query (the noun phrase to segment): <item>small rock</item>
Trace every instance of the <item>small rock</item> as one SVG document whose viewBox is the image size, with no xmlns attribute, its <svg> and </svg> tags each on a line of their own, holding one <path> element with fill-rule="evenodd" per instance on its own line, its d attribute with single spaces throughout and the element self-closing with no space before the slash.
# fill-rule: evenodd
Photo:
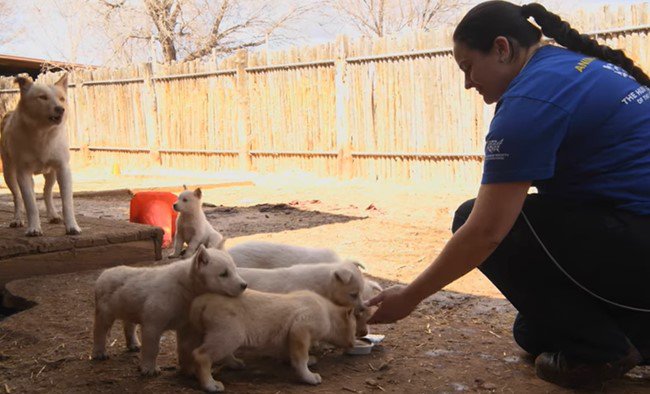
<svg viewBox="0 0 650 394">
<path fill-rule="evenodd" d="M 450 384 L 454 391 L 459 392 L 468 391 L 469 389 L 469 387 L 461 383 L 452 383 Z"/>
<path fill-rule="evenodd" d="M 521 361 L 520 357 L 513 355 L 514 356 L 509 356 L 504 358 L 503 360 L 507 363 L 516 363 L 520 361 Z"/>
</svg>

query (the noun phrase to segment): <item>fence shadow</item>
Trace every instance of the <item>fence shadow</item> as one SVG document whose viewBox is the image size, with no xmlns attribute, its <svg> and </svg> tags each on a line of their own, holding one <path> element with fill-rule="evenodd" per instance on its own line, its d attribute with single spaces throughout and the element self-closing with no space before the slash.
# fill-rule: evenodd
<svg viewBox="0 0 650 394">
<path fill-rule="evenodd" d="M 339 223 L 345 223 L 356 220 L 364 220 L 368 216 L 353 216 L 329 213 L 311 209 L 301 209 L 299 201 L 290 203 L 262 204 L 245 207 L 217 206 L 204 209 L 208 219 L 213 226 L 226 237 L 230 238 L 265 233 L 273 233 L 303 229 Z"/>
<path fill-rule="evenodd" d="M 288 203 L 264 203 L 252 206 L 227 206 L 204 203 L 204 211 L 207 218 L 214 228 L 228 238 L 265 233 L 273 233 L 303 229 L 339 223 L 344 223 L 356 220 L 364 220 L 368 216 L 353 216 L 324 212 L 317 210 L 319 201 L 292 201 Z M 129 214 L 130 194 L 125 193 L 119 194 L 103 194 L 74 197 L 75 208 L 78 214 L 93 217 L 117 220 L 129 220 Z M 0 193 L 0 201 L 12 206 L 12 198 L 10 193 Z M 44 212 L 44 206 L 42 201 L 37 201 L 43 218 Z M 60 200 L 55 197 L 55 205 L 60 211 Z"/>
</svg>

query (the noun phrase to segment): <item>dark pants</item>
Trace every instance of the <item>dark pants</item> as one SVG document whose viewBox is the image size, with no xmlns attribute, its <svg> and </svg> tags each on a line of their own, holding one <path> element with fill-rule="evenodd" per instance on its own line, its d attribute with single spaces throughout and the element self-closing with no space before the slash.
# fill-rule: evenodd
<svg viewBox="0 0 650 394">
<path fill-rule="evenodd" d="M 575 359 L 594 362 L 612 361 L 627 355 L 632 344 L 640 351 L 646 360 L 650 359 L 650 312 L 631 311 L 600 300 L 573 282 L 551 260 L 533 234 L 521 214 L 511 231 L 495 251 L 479 268 L 513 305 L 519 311 L 513 329 L 515 341 L 530 354 L 561 351 Z M 604 205 L 570 203 L 534 195 L 527 196 L 523 211 L 537 234 L 559 265 L 580 284 L 597 295 L 615 303 L 650 310 L 650 216 L 639 216 Z M 454 232 L 465 222 L 473 207 L 474 199 L 461 205 L 456 212 L 452 228 Z"/>
</svg>

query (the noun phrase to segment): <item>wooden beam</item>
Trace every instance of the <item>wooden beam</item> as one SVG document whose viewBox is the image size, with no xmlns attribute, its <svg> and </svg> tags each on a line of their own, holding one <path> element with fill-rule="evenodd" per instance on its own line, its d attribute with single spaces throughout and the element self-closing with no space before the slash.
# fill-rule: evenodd
<svg viewBox="0 0 650 394">
<path fill-rule="evenodd" d="M 14 280 L 27 278 L 35 276 L 60 274 L 99 269 L 145 261 L 153 261 L 162 258 L 159 254 L 160 248 L 154 239 L 104 245 L 70 250 L 22 255 L 6 259 L 0 260 L 0 290 L 7 283 Z"/>
</svg>

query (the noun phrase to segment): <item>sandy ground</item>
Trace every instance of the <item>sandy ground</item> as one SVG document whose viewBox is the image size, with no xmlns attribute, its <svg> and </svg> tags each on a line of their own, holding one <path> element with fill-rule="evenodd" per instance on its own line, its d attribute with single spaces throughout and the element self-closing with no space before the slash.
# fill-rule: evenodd
<svg viewBox="0 0 650 394">
<path fill-rule="evenodd" d="M 242 371 L 221 370 L 216 374 L 230 392 L 253 393 L 356 392 L 435 393 L 465 392 L 560 393 L 569 392 L 535 378 L 531 360 L 516 346 L 510 334 L 515 310 L 479 272 L 474 271 L 424 301 L 411 316 L 396 324 L 372 327 L 373 333 L 386 335 L 385 341 L 366 356 L 345 356 L 339 351 L 325 351 L 313 370 L 323 376 L 323 384 L 315 387 L 300 384 L 288 365 L 244 353 L 248 368 Z M 451 217 L 456 207 L 474 194 L 472 190 L 450 193 L 428 185 L 413 186 L 319 179 L 297 174 L 270 177 L 227 177 L 226 181 L 250 181 L 249 185 L 204 189 L 205 212 L 213 225 L 227 237 L 230 246 L 251 239 L 333 248 L 341 255 L 360 259 L 367 268 L 366 274 L 384 285 L 409 282 L 438 254 L 450 236 Z M 174 338 L 170 332 L 164 335 L 158 361 L 164 372 L 157 378 L 141 378 L 137 370 L 138 354 L 125 352 L 119 322 L 112 329 L 109 352 L 111 358 L 104 362 L 89 361 L 93 306 L 92 284 L 100 272 L 89 272 L 33 278 L 9 283 L 8 288 L 12 293 L 36 302 L 37 306 L 0 321 L 0 392 L 86 393 L 91 392 L 200 392 L 197 382 L 179 376 L 176 367 Z M 207 184 L 218 180 L 184 174 L 183 179 L 166 177 L 104 176 L 99 181 L 96 173 L 76 177 L 76 190 L 100 190 L 141 187 Z M 126 193 L 111 196 L 79 197 L 74 201 L 78 214 L 121 220 L 128 220 L 129 197 Z M 650 369 L 637 367 L 623 379 L 606 384 L 601 391 L 615 393 L 650 393 Z M 8 190 L 0 188 L 0 201 L 9 202 Z"/>
</svg>

